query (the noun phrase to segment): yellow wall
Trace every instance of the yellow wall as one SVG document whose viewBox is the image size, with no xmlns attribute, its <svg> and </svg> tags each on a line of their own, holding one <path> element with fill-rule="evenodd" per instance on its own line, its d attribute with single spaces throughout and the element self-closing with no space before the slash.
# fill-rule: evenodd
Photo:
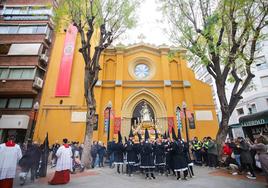
<svg viewBox="0 0 268 188">
<path fill-rule="evenodd" d="M 187 101 L 188 109 L 192 112 L 199 110 L 208 110 L 212 112 L 213 116 L 213 120 L 207 121 L 196 121 L 196 129 L 189 131 L 190 137 L 196 136 L 201 137 L 208 136 L 215 137 L 218 127 L 215 110 L 209 86 L 195 79 L 192 71 L 186 67 L 186 63 L 182 58 L 186 51 L 180 50 L 171 62 L 167 55 L 170 49 L 167 47 L 155 47 L 143 44 L 135 45 L 134 46 L 110 48 L 104 51 L 100 59 L 100 65 L 102 69 L 99 78 L 103 83 L 96 86 L 95 93 L 97 104 L 97 113 L 99 117 L 98 131 L 94 131 L 94 139 L 106 142 L 108 134 L 104 132 L 104 110 L 110 100 L 113 104 L 112 109 L 114 112 L 115 117 L 122 117 L 121 130 L 123 136 L 128 134 L 133 107 L 140 100 L 145 99 L 152 105 L 156 113 L 156 118 L 160 118 L 160 123 L 163 131 L 167 129 L 167 117 L 174 117 L 174 123 L 177 127 L 175 116 L 175 110 L 178 105 L 181 106 L 182 101 Z M 85 122 L 71 123 L 71 116 L 72 112 L 85 112 L 86 108 L 84 99 L 83 80 L 84 63 L 80 53 L 78 53 L 80 40 L 77 38 L 73 63 L 71 81 L 70 97 L 55 97 L 55 90 L 65 36 L 65 33 L 58 33 L 54 45 L 43 91 L 34 138 L 42 142 L 45 137 L 47 131 L 49 135 L 49 140 L 51 144 L 57 140 L 61 141 L 62 138 L 68 138 L 69 140 L 82 142 L 85 130 Z M 138 62 L 148 64 L 153 75 L 150 79 L 142 81 L 136 80 L 131 70 L 132 70 Z M 191 87 L 183 87 L 183 81 L 190 81 Z M 172 82 L 171 86 L 164 86 L 164 79 Z M 110 137 L 116 136 L 113 133 L 113 120 L 112 118 Z M 122 81 L 122 85 L 115 85 L 115 80 Z M 183 135 L 185 138 L 185 128 L 183 128 Z M 60 100 L 64 101 L 60 105 Z"/>
</svg>

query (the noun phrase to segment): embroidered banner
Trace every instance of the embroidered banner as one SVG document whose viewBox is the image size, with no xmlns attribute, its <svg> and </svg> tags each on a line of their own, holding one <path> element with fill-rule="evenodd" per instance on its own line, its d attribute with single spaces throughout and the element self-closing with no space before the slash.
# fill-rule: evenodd
<svg viewBox="0 0 268 188">
<path fill-rule="evenodd" d="M 119 130 L 120 132 L 121 126 L 121 117 L 115 117 L 114 122 L 114 134 L 118 134 Z"/>
<path fill-rule="evenodd" d="M 182 111 L 178 110 L 176 112 L 177 123 L 178 125 L 178 129 L 182 130 L 182 126 L 181 117 L 181 112 Z"/>
<path fill-rule="evenodd" d="M 168 117 L 168 130 L 170 134 L 172 131 L 172 126 L 174 129 L 174 117 Z"/>
<path fill-rule="evenodd" d="M 71 24 L 68 28 L 66 33 L 64 45 L 64 49 L 63 49 L 61 62 L 59 71 L 56 89 L 55 95 L 56 97 L 60 97 L 69 96 L 70 94 L 70 84 L 72 67 L 74 52 L 75 45 L 76 41 L 77 32 L 77 28 Z"/>
</svg>

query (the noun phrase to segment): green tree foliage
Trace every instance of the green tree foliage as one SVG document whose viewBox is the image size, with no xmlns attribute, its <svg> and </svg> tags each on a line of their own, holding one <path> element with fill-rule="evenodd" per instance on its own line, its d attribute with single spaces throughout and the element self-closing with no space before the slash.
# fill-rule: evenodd
<svg viewBox="0 0 268 188">
<path fill-rule="evenodd" d="M 94 93 L 94 87 L 97 82 L 100 69 L 99 60 L 102 51 L 108 47 L 112 42 L 128 29 L 134 27 L 136 23 L 135 11 L 139 4 L 139 0 L 63 0 L 59 7 L 55 12 L 54 21 L 58 28 L 62 28 L 62 26 L 67 25 L 71 23 L 76 26 L 80 35 L 81 43 L 81 47 L 78 51 L 82 54 L 85 66 L 84 81 L 84 93 L 87 105 L 87 109 L 86 130 L 84 142 L 84 149 L 82 157 L 82 160 L 86 167 L 90 167 L 90 150 L 92 142 L 93 127 L 96 122 L 95 114 L 96 110 L 96 103 Z"/>
<path fill-rule="evenodd" d="M 262 31 L 268 24 L 268 0 L 161 0 L 162 9 L 170 24 L 170 36 L 174 43 L 179 44 L 188 50 L 188 58 L 193 59 L 198 58 L 198 62 L 204 64 L 210 74 L 215 80 L 217 87 L 217 92 L 221 107 L 222 118 L 217 136 L 217 141 L 219 145 L 225 140 L 227 133 L 229 119 L 237 104 L 242 97 L 242 94 L 254 76 L 251 70 L 251 66 L 254 62 L 256 51 L 258 50 L 256 46 L 265 36 Z M 227 99 L 225 87 L 228 80 L 232 82 L 233 85 L 231 98 Z M 238 70 L 242 68 L 246 71 L 246 76 L 242 77 L 238 74 Z"/>
</svg>

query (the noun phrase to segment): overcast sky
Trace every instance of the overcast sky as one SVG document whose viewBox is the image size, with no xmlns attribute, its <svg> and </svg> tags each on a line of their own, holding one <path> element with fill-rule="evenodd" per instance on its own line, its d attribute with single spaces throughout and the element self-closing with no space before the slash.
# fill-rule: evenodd
<svg viewBox="0 0 268 188">
<path fill-rule="evenodd" d="M 158 8 L 156 1 L 157 0 L 144 0 L 141 4 L 136 14 L 138 15 L 138 22 L 136 28 L 129 30 L 123 35 L 121 37 L 116 43 L 120 42 L 126 45 L 141 42 L 141 40 L 146 43 L 148 43 L 156 45 L 167 44 L 171 44 L 168 39 L 168 36 L 164 31 L 168 24 L 160 22 L 163 17 L 161 11 L 157 10 Z"/>
</svg>

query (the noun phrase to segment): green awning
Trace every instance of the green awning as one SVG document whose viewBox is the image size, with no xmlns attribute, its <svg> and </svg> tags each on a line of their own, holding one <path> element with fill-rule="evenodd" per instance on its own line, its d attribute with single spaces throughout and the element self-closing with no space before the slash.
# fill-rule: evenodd
<svg viewBox="0 0 268 188">
<path fill-rule="evenodd" d="M 264 110 L 266 111 L 263 111 L 256 113 L 240 117 L 239 120 L 239 122 L 243 128 L 244 127 L 255 126 L 268 124 L 268 110 Z"/>
<path fill-rule="evenodd" d="M 234 128 L 242 127 L 241 126 L 238 122 L 237 124 L 233 124 L 229 125 L 229 127 Z"/>
</svg>

